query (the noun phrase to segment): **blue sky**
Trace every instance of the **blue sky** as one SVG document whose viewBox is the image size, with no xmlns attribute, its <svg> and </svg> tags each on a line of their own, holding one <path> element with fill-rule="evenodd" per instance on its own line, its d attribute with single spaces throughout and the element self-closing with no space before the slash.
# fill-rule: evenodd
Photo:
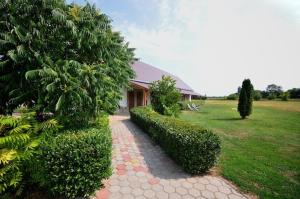
<svg viewBox="0 0 300 199">
<path fill-rule="evenodd" d="M 110 16 L 113 21 L 114 29 L 120 31 L 136 50 L 136 55 L 140 60 L 163 69 L 180 77 L 199 93 L 210 95 L 226 95 L 235 91 L 244 78 L 250 78 L 256 89 L 265 89 L 267 85 L 273 83 L 281 85 L 285 89 L 300 87 L 300 0 L 176 0 L 89 0 L 90 3 L 95 4 L 101 11 Z M 73 0 L 77 3 L 84 4 L 84 0 Z"/>
</svg>

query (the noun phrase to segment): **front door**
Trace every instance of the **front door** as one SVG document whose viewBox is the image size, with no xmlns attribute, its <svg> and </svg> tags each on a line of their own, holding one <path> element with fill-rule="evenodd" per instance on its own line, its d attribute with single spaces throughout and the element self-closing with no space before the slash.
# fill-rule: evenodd
<svg viewBox="0 0 300 199">
<path fill-rule="evenodd" d="M 137 106 L 143 106 L 143 91 L 137 91 L 136 96 L 137 94 Z"/>
</svg>

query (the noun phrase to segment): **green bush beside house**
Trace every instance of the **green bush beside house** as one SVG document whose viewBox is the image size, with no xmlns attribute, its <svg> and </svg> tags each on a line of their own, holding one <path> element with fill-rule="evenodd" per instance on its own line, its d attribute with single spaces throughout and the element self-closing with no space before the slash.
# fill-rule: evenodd
<svg viewBox="0 0 300 199">
<path fill-rule="evenodd" d="M 176 87 L 176 81 L 169 76 L 162 76 L 161 80 L 154 81 L 150 87 L 149 91 L 150 89 L 151 104 L 154 110 L 163 115 L 165 115 L 177 117 L 180 112 L 180 107 L 179 103 L 181 96 L 180 92 L 179 91 Z"/>
</svg>

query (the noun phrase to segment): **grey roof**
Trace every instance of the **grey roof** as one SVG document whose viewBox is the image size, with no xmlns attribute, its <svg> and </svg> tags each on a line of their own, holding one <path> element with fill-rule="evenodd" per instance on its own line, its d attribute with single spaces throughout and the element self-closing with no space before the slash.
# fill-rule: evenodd
<svg viewBox="0 0 300 199">
<path fill-rule="evenodd" d="M 167 72 L 150 65 L 142 62 L 141 61 L 137 61 L 132 64 L 132 67 L 136 74 L 136 78 L 133 80 L 131 81 L 138 82 L 148 84 L 152 83 L 153 81 L 160 80 L 164 74 L 166 76 L 171 76 L 172 78 L 176 80 L 176 87 L 181 90 L 182 93 L 184 93 L 184 91 L 190 91 L 190 93 L 193 93 L 199 95 L 199 94 L 194 92 L 193 89 L 184 82 L 179 78 Z"/>
</svg>

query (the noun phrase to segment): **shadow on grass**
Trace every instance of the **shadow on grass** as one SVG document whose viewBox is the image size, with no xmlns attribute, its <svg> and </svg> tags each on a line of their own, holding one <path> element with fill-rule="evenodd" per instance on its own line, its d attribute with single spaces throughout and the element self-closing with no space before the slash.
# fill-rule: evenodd
<svg viewBox="0 0 300 199">
<path fill-rule="evenodd" d="M 241 118 L 215 118 L 217 119 L 213 119 L 211 120 L 225 121 L 233 121 L 244 120 Z"/>
<path fill-rule="evenodd" d="M 196 113 L 205 114 L 211 113 L 207 111 L 199 111 Z"/>
</svg>

